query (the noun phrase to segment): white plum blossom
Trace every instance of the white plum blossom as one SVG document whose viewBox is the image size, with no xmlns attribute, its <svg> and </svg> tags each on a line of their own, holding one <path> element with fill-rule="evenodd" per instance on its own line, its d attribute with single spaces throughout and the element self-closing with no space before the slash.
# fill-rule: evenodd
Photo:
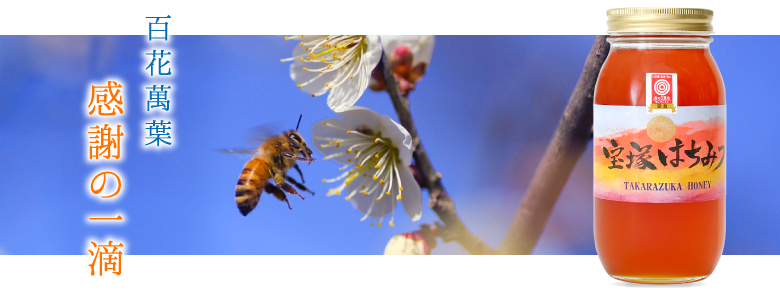
<svg viewBox="0 0 780 290">
<path fill-rule="evenodd" d="M 386 215 L 391 215 L 389 225 L 394 227 L 394 216 L 396 208 L 396 201 L 401 201 L 406 214 L 414 221 L 420 220 L 422 212 L 422 201 L 421 190 L 410 169 L 412 154 L 412 141 L 409 132 L 389 117 L 359 106 L 354 106 L 337 114 L 343 119 L 331 118 L 317 122 L 312 128 L 313 143 L 316 149 L 324 156 L 323 160 L 332 160 L 345 166 L 338 169 L 344 173 L 333 179 L 324 179 L 323 182 L 342 183 L 329 191 L 328 196 L 343 194 L 364 215 L 361 221 L 369 218 L 378 219 L 377 225 L 381 227 L 381 222 Z"/>
<path fill-rule="evenodd" d="M 302 42 L 293 50 L 293 57 L 281 60 L 284 62 L 291 61 L 290 72 L 291 77 L 300 89 L 310 94 L 314 97 L 322 95 L 330 91 L 327 101 L 328 106 L 335 112 L 342 112 L 354 105 L 368 86 L 371 77 L 371 73 L 381 59 L 382 47 L 378 35 L 320 35 L 308 36 L 300 35 L 285 37 L 285 39 L 298 39 Z"/>
<path fill-rule="evenodd" d="M 384 251 L 384 255 L 430 255 L 431 250 L 425 239 L 420 231 L 415 231 L 394 236 L 388 243 Z"/>
</svg>

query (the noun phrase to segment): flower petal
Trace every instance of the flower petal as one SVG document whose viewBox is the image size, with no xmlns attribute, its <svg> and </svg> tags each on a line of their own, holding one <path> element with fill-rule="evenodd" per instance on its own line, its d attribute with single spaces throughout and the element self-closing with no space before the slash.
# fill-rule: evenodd
<svg viewBox="0 0 780 290">
<path fill-rule="evenodd" d="M 361 193 L 358 193 L 350 199 L 354 207 L 364 214 L 368 214 L 368 217 L 375 218 L 379 218 L 391 214 L 395 203 L 396 202 L 395 195 L 386 195 L 381 191 L 382 185 L 379 185 L 379 189 L 374 191 L 369 195 L 367 196 Z M 349 192 L 356 190 L 360 190 L 364 184 L 368 187 L 374 179 L 364 177 L 361 175 L 347 186 Z M 390 192 L 397 191 L 395 184 Z M 375 200 L 382 195 L 383 195 L 379 201 Z"/>
<path fill-rule="evenodd" d="M 353 78 L 347 80 L 339 86 L 333 89 L 329 95 L 327 101 L 329 107 L 336 113 L 342 112 L 353 106 L 362 95 L 368 86 L 370 75 L 370 70 L 366 73 L 366 65 L 362 64 Z"/>
<path fill-rule="evenodd" d="M 316 40 L 321 39 L 327 36 L 328 35 L 304 35 L 304 37 L 300 39 L 299 40 L 304 43 L 309 42 Z"/>
<path fill-rule="evenodd" d="M 388 116 L 382 115 L 380 121 L 381 127 L 380 129 L 383 135 L 383 137 L 391 139 L 392 142 L 399 151 L 399 157 L 405 167 L 411 164 L 412 152 L 412 139 L 410 133 L 401 125 L 397 123 Z"/>
<path fill-rule="evenodd" d="M 377 132 L 377 131 L 382 129 L 381 124 L 381 115 L 374 111 L 364 107 L 358 106 L 353 106 L 343 111 L 338 113 L 338 115 L 348 122 L 352 124 L 352 129 L 356 129 L 360 126 L 365 126 Z"/>
<path fill-rule="evenodd" d="M 312 62 L 302 62 L 300 58 L 296 58 L 290 68 L 290 73 L 291 77 L 297 85 L 302 85 L 300 89 L 307 93 L 312 94 L 318 93 L 324 88 L 326 83 L 332 82 L 337 77 L 337 72 L 335 71 L 324 73 L 318 73 L 319 70 L 327 67 L 328 63 Z M 308 51 L 305 50 L 305 47 L 299 45 L 294 49 L 293 56 L 308 55 Z M 312 82 L 311 80 L 315 78 L 318 78 Z M 310 81 L 310 83 L 305 84 Z"/>
<path fill-rule="evenodd" d="M 419 50 L 414 52 L 414 59 L 413 66 L 419 63 L 425 63 L 430 64 L 433 52 L 435 41 L 435 37 L 433 36 L 425 35 L 420 37 L 420 43 Z"/>
<path fill-rule="evenodd" d="M 345 133 L 347 132 L 322 124 L 325 122 L 337 127 L 349 130 L 353 125 L 343 120 L 333 118 L 329 118 L 315 123 L 312 127 L 312 136 L 317 138 L 312 141 L 314 148 L 320 153 L 326 156 L 333 154 L 344 152 L 350 147 L 346 144 L 338 147 L 334 146 L 330 146 L 330 140 L 324 138 L 341 139 L 348 139 L 353 138 L 356 136 Z M 341 156 L 330 158 L 327 160 L 333 160 L 342 164 L 348 164 L 348 159 L 354 158 L 355 154 L 346 154 Z M 322 145 L 326 145 L 323 149 Z"/>
<path fill-rule="evenodd" d="M 398 169 L 403 187 L 403 191 L 401 191 L 402 198 L 401 201 L 405 211 L 412 221 L 417 221 L 421 218 L 422 212 L 422 200 L 421 189 L 414 178 L 410 169 L 406 166 L 398 168 Z"/>
<path fill-rule="evenodd" d="M 381 60 L 383 47 L 379 35 L 367 35 L 368 44 L 368 53 L 367 51 L 368 63 L 367 70 L 369 74 L 378 64 L 379 61 Z"/>
</svg>

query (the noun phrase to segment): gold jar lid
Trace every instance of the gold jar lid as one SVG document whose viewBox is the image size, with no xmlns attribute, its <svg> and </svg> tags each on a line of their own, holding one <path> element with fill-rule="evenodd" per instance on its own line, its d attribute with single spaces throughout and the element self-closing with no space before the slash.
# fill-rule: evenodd
<svg viewBox="0 0 780 290">
<path fill-rule="evenodd" d="M 608 33 L 617 32 L 664 32 L 689 31 L 712 32 L 712 27 L 713 11 L 708 9 L 688 8 L 635 7 L 637 8 L 621 8 L 611 9 L 607 11 L 608 21 Z"/>
</svg>

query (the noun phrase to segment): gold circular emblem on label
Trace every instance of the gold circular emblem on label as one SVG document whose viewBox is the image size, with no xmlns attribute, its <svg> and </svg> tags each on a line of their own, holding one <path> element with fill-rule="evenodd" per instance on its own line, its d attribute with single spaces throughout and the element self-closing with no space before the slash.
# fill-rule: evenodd
<svg viewBox="0 0 780 290">
<path fill-rule="evenodd" d="M 647 125 L 647 133 L 649 137 L 653 140 L 657 142 L 664 142 L 668 141 L 672 139 L 676 131 L 676 126 L 673 121 L 669 118 L 665 116 L 656 116 L 649 121 Z"/>
</svg>

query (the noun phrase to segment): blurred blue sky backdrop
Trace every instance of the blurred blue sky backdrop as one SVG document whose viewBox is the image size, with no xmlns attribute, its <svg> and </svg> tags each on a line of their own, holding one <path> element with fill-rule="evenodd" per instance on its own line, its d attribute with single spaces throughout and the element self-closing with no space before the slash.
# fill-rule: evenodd
<svg viewBox="0 0 780 290">
<path fill-rule="evenodd" d="M 413 223 L 401 213 L 394 227 L 372 228 L 343 197 L 325 197 L 329 187 L 320 180 L 338 176 L 338 164 L 320 160 L 302 168 L 309 187 L 318 194 L 305 200 L 291 198 L 293 209 L 265 194 L 256 209 L 246 218 L 237 211 L 233 190 L 246 159 L 217 153 L 215 149 L 247 147 L 247 134 L 254 126 L 271 123 L 281 130 L 293 128 L 299 114 L 303 114 L 301 134 L 310 141 L 310 127 L 315 121 L 336 116 L 327 108 L 324 97 L 313 98 L 299 90 L 289 77 L 289 64 L 278 61 L 291 55 L 294 44 L 276 36 L 174 36 L 169 44 L 174 68 L 171 94 L 175 149 L 157 152 L 141 150 L 143 122 L 155 115 L 145 113 L 147 51 L 150 45 L 143 36 L 0 36 L 0 252 L 10 254 L 84 254 L 88 237 L 122 237 L 129 254 L 381 254 L 391 236 L 418 228 L 419 224 L 438 220 L 427 206 L 419 223 Z M 432 65 L 411 96 L 412 111 L 421 137 L 463 220 L 472 232 L 494 247 L 499 245 L 573 89 L 594 36 L 437 36 Z M 715 36 L 711 49 L 725 80 L 728 95 L 729 145 L 726 254 L 780 254 L 780 199 L 775 177 L 780 176 L 777 153 L 780 98 L 777 94 L 780 36 Z M 592 156 L 590 147 L 576 166 L 534 253 L 539 254 L 595 254 L 592 230 Z M 88 83 L 102 81 L 111 75 L 123 79 L 124 99 L 122 162 L 111 164 L 86 164 L 86 126 L 99 122 L 85 117 Z M 85 184 L 99 168 L 119 168 L 123 182 L 122 199 L 109 205 L 90 199 Z M 367 91 L 357 104 L 396 118 L 387 94 Z M 86 224 L 87 213 L 113 213 L 121 210 L 127 222 L 118 227 Z M 439 244 L 433 254 L 460 254 L 466 252 L 456 244 Z"/>
</svg>

